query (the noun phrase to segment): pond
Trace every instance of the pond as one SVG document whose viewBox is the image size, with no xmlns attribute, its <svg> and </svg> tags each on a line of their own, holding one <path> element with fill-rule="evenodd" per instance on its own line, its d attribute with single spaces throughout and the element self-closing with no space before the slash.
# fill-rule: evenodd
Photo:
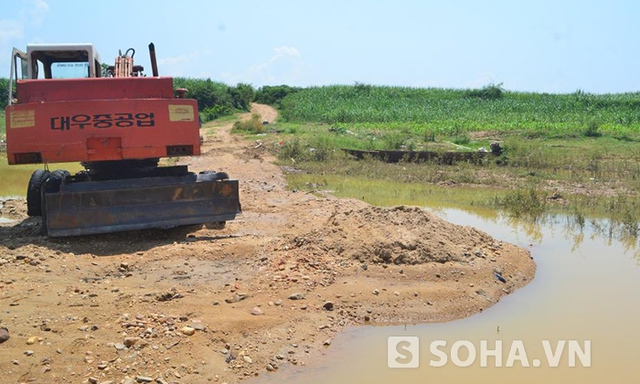
<svg viewBox="0 0 640 384">
<path fill-rule="evenodd" d="M 582 225 L 576 225 L 569 217 L 557 216 L 535 223 L 515 220 L 487 210 L 478 210 L 468 206 L 462 209 L 434 202 L 435 212 L 442 217 L 457 224 L 474 226 L 498 238 L 529 249 L 538 266 L 536 278 L 528 285 L 487 310 L 467 318 L 446 323 L 398 326 L 356 327 L 348 329 L 337 336 L 324 355 L 313 360 L 306 367 L 283 366 L 278 373 L 262 375 L 250 383 L 429 383 L 494 383 L 502 381 L 524 383 L 575 383 L 637 382 L 639 355 L 637 345 L 640 335 L 640 253 L 637 247 L 637 239 L 620 234 L 604 220 L 588 220 Z M 388 368 L 388 337 L 415 337 L 419 342 L 418 357 L 413 353 L 403 355 L 420 365 L 414 369 Z M 496 342 L 502 343 L 500 362 L 503 366 L 497 367 L 496 358 L 485 352 L 487 364 L 482 364 L 482 351 L 495 350 Z M 447 358 L 447 363 L 440 367 L 430 366 L 443 362 L 442 357 L 431 350 L 436 341 L 446 342 L 446 346 L 436 346 Z M 518 359 L 511 360 L 513 367 L 507 367 L 513 348 Z M 469 350 L 476 352 L 476 359 L 470 359 Z M 453 351 L 454 343 L 466 345 Z M 467 366 L 462 367 L 455 363 L 454 357 Z M 575 367 L 570 367 L 570 358 L 575 358 Z M 557 353 L 560 360 L 554 364 L 553 357 Z M 522 367 L 522 357 L 530 366 Z M 564 340 L 564 348 L 558 348 Z"/>
</svg>

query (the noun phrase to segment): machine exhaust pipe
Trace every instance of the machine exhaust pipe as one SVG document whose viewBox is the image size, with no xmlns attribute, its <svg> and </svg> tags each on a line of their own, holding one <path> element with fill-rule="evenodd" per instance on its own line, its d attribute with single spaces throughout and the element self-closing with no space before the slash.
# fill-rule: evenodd
<svg viewBox="0 0 640 384">
<path fill-rule="evenodd" d="M 155 78 L 159 76 L 158 71 L 156 55 L 155 51 L 155 47 L 153 43 L 150 43 L 149 46 L 150 57 L 152 69 L 152 74 Z"/>
</svg>

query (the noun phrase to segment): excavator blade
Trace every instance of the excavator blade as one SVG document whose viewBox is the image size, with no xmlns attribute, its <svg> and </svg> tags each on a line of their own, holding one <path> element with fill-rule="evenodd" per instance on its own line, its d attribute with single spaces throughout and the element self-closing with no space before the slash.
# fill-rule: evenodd
<svg viewBox="0 0 640 384">
<path fill-rule="evenodd" d="M 59 192 L 43 194 L 43 224 L 48 236 L 58 237 L 95 234 L 153 228 L 168 228 L 189 225 L 222 222 L 233 219 L 240 211 L 238 180 L 204 180 L 193 174 L 183 176 L 154 177 L 101 181 L 93 181 L 73 183 L 62 185 Z"/>
</svg>

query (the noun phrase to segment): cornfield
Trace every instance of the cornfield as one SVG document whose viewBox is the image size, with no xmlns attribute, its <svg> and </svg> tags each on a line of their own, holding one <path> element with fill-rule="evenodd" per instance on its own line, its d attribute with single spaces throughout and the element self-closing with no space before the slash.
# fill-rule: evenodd
<svg viewBox="0 0 640 384">
<path fill-rule="evenodd" d="M 282 117 L 287 120 L 301 122 L 310 121 L 327 123 L 339 127 L 350 127 L 384 129 L 409 129 L 417 133 L 428 129 L 444 135 L 466 132 L 490 130 L 499 131 L 521 130 L 538 131 L 545 136 L 549 134 L 570 134 L 597 126 L 599 130 L 614 134 L 640 133 L 640 92 L 633 93 L 596 95 L 579 91 L 569 94 L 524 93 L 504 91 L 496 99 L 477 97 L 473 90 L 437 89 L 427 89 L 356 84 L 352 86 L 334 86 L 310 87 L 289 95 L 283 101 Z"/>
</svg>

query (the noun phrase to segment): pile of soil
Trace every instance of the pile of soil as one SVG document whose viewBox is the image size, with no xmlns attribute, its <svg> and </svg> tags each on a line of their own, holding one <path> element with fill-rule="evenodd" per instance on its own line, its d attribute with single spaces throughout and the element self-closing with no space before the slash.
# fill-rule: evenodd
<svg viewBox="0 0 640 384">
<path fill-rule="evenodd" d="M 338 203 L 324 227 L 317 231 L 295 237 L 292 242 L 294 246 L 313 253 L 328 252 L 338 257 L 344 257 L 366 263 L 408 264 L 412 265 L 433 262 L 441 263 L 450 262 L 468 262 L 477 257 L 495 256 L 496 244 L 492 237 L 472 227 L 464 227 L 450 223 L 425 210 L 415 207 L 400 206 L 391 208 L 371 207 L 351 210 Z"/>
</svg>

